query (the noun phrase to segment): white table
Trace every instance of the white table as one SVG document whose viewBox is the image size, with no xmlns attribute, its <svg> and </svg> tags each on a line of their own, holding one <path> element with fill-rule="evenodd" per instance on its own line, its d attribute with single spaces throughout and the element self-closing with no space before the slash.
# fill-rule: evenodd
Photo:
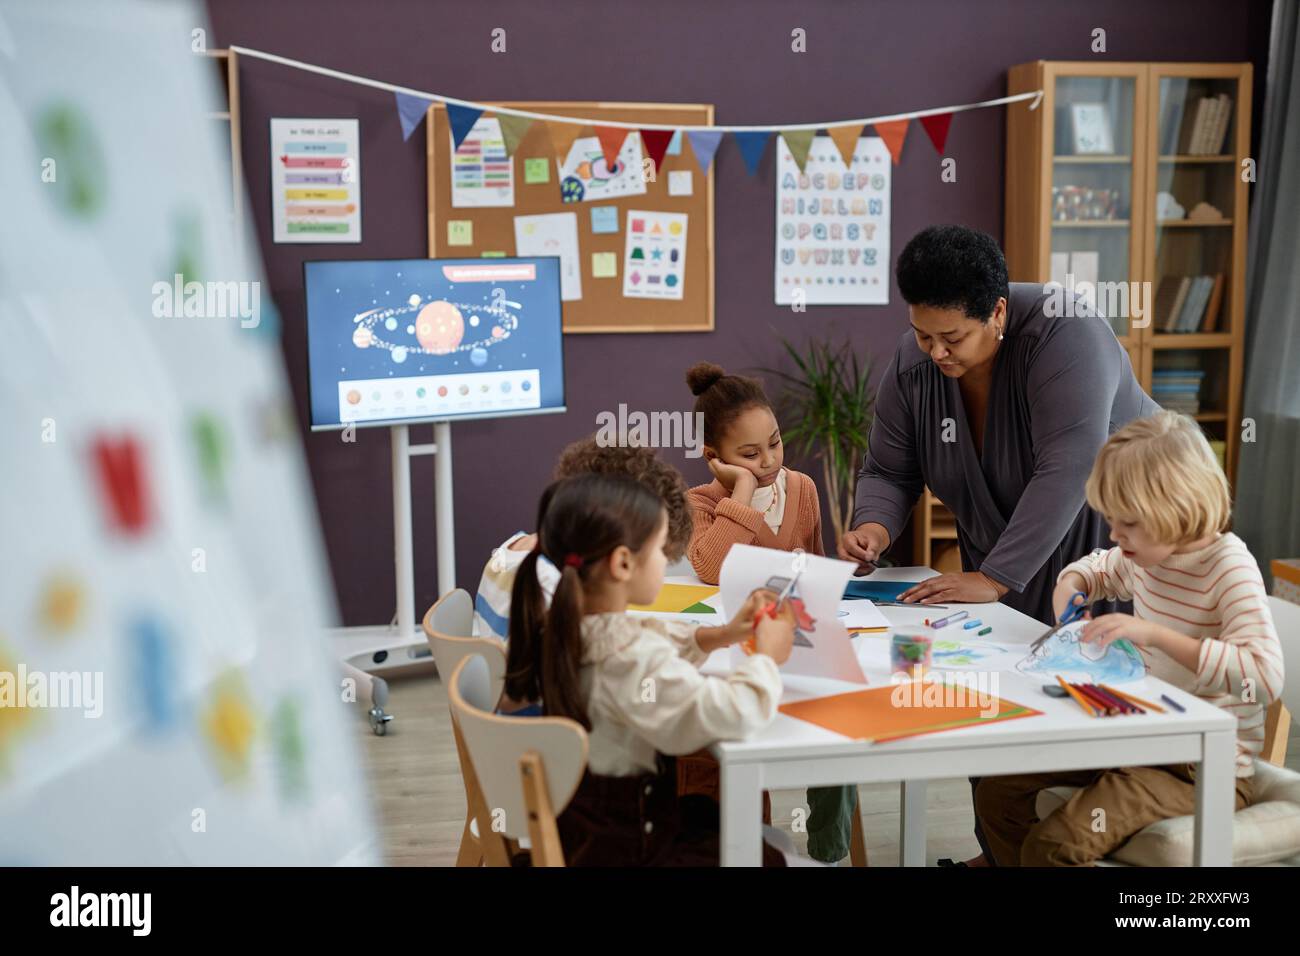
<svg viewBox="0 0 1300 956">
<path fill-rule="evenodd" d="M 1136 696 L 1157 703 L 1165 693 L 1187 709 L 1103 719 L 1086 716 L 1072 700 L 1049 697 L 1041 691 L 1045 679 L 999 669 L 996 695 L 1041 711 L 1042 715 L 879 743 L 855 740 L 780 713 L 772 724 L 748 740 L 713 745 L 721 772 L 721 863 L 725 866 L 758 866 L 761 860 L 761 797 L 763 790 L 901 781 L 900 860 L 906 867 L 926 864 L 926 785 L 930 779 L 1189 762 L 1201 764 L 1196 783 L 1195 865 L 1222 866 L 1231 865 L 1236 722 L 1230 715 L 1155 678 L 1124 686 Z M 881 607 L 893 626 L 920 624 L 923 619 L 965 609 L 994 629 L 985 639 L 1005 645 L 1026 645 L 1044 632 L 1047 626 L 1000 603 L 972 605 L 948 604 L 950 611 Z M 889 685 L 887 635 L 862 635 L 853 639 L 871 687 Z M 782 703 L 862 689 L 862 684 L 786 675 Z M 937 573 L 927 568 L 894 568 L 875 571 L 872 580 L 919 580 Z M 710 670 L 729 667 L 729 659 L 720 655 L 706 665 Z"/>
</svg>

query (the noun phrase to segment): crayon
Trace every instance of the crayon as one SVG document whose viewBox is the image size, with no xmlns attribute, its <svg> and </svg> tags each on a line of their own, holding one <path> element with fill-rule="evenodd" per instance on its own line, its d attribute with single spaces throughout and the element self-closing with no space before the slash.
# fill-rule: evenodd
<svg viewBox="0 0 1300 956">
<path fill-rule="evenodd" d="M 977 636 L 983 636 L 991 633 L 992 629 L 991 627 L 986 627 L 981 630 L 977 632 Z"/>
<path fill-rule="evenodd" d="M 967 622 L 962 625 L 963 629 L 972 629 L 980 626 L 984 623 L 979 618 L 971 621 Z"/>
<path fill-rule="evenodd" d="M 1161 699 L 1180 712 L 1185 712 L 1185 708 L 1166 695 L 1162 694 Z"/>
</svg>

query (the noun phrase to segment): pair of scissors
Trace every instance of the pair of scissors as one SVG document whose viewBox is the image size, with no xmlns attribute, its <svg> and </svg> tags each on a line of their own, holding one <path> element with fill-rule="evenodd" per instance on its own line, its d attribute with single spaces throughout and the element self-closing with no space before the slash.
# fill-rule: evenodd
<svg viewBox="0 0 1300 956">
<path fill-rule="evenodd" d="M 1059 617 L 1057 625 L 1050 629 L 1030 645 L 1030 653 L 1034 652 L 1063 628 L 1079 619 L 1087 611 L 1086 596 L 1082 591 L 1077 591 L 1071 595 L 1066 608 Z M 1075 604 L 1075 598 L 1083 598 L 1085 603 Z"/>
<path fill-rule="evenodd" d="M 754 622 L 755 629 L 760 618 L 767 616 L 776 619 L 782 606 L 792 593 L 807 563 L 807 553 L 799 549 L 795 554 L 792 564 L 792 576 L 779 594 L 775 602 L 769 602 L 755 615 Z"/>
</svg>

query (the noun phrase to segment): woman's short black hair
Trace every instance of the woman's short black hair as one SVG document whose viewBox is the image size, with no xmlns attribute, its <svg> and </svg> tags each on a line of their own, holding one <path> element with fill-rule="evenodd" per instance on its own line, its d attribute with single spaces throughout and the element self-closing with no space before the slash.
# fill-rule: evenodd
<svg viewBox="0 0 1300 956">
<path fill-rule="evenodd" d="M 896 263 L 896 279 L 902 296 L 908 304 L 940 309 L 960 309 L 967 317 L 987 323 L 999 297 L 1009 297 L 1008 274 L 1005 257 L 997 242 L 985 233 L 959 225 L 936 225 L 925 229 L 913 237 L 904 248 Z"/>
</svg>

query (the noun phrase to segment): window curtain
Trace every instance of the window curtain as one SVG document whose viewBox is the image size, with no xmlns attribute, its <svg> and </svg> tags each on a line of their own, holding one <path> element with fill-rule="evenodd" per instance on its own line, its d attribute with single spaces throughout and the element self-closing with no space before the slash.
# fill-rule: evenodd
<svg viewBox="0 0 1300 956">
<path fill-rule="evenodd" d="M 1273 11 L 1261 144 L 1251 214 L 1247 276 L 1247 331 L 1244 374 L 1243 438 L 1250 438 L 1250 420 L 1254 423 L 1253 441 L 1242 441 L 1238 465 L 1234 530 L 1246 541 L 1269 581 L 1269 563 L 1273 558 L 1300 557 L 1300 69 L 1300 0 L 1276 0 Z"/>
</svg>

